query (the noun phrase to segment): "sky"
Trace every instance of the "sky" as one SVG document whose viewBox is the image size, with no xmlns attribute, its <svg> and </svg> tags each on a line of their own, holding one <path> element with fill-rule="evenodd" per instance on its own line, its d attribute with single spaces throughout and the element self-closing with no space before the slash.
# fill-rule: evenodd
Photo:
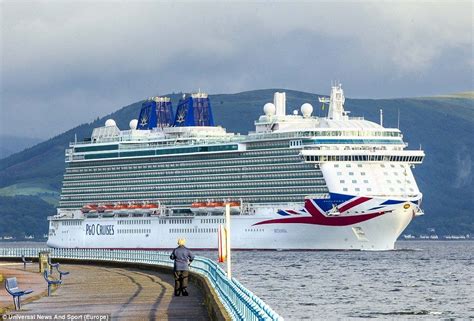
<svg viewBox="0 0 474 321">
<path fill-rule="evenodd" d="M 342 83 L 347 98 L 385 98 L 427 96 L 473 90 L 474 57 L 473 44 L 473 1 L 295 1 L 209 2 L 187 1 L 0 1 L 0 135 L 14 135 L 45 139 L 150 96 L 175 92 L 191 92 L 200 89 L 212 94 L 229 93 L 268 88 L 285 88 L 321 94 L 329 94 L 331 81 L 337 80 Z"/>
</svg>

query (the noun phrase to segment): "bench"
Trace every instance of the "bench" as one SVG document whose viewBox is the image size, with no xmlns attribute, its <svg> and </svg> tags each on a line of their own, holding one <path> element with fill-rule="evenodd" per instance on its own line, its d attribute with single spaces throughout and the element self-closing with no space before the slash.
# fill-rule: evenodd
<svg viewBox="0 0 474 321">
<path fill-rule="evenodd" d="M 26 264 L 33 263 L 33 261 L 30 261 L 26 260 L 26 258 L 23 254 L 21 258 L 24 265 L 24 269 L 26 270 Z"/>
<path fill-rule="evenodd" d="M 51 275 L 53 272 L 53 268 L 57 268 L 59 267 L 59 263 L 52 263 L 51 258 L 52 257 L 48 256 L 48 263 L 50 267 L 50 271 Z"/>
<path fill-rule="evenodd" d="M 66 275 L 70 274 L 70 272 L 62 271 L 59 269 L 59 262 L 55 267 L 57 271 L 59 274 L 59 279 L 62 280 L 62 276 L 65 275 Z"/>
<path fill-rule="evenodd" d="M 45 270 L 43 275 L 45 280 L 46 280 L 48 288 L 48 296 L 50 296 L 51 290 L 51 285 L 58 285 L 62 284 L 62 280 L 59 280 L 52 278 L 50 274 L 49 275 L 47 270 Z"/>
<path fill-rule="evenodd" d="M 5 282 L 5 288 L 8 293 L 13 296 L 13 301 L 15 306 L 15 310 L 19 310 L 21 307 L 20 298 L 21 296 L 29 294 L 33 292 L 33 290 L 20 290 L 18 287 L 16 276 L 12 278 L 7 278 Z"/>
</svg>

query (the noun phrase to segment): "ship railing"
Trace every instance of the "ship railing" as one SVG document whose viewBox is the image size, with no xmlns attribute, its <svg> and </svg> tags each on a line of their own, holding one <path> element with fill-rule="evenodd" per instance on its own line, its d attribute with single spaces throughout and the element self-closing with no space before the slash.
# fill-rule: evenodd
<svg viewBox="0 0 474 321">
<path fill-rule="evenodd" d="M 112 142 L 133 142 L 142 143 L 144 146 L 134 146 L 126 147 L 121 145 L 119 149 L 138 149 L 145 148 L 153 149 L 177 145 L 212 145 L 218 143 L 222 143 L 241 142 L 247 139 L 246 135 L 236 134 L 232 136 L 197 136 L 188 136 L 180 137 L 179 140 L 175 137 L 172 138 L 168 137 L 148 137 L 124 136 L 118 136 L 110 138 L 101 138 L 100 142 L 95 142 L 90 140 L 84 141 L 73 141 L 68 143 L 70 148 L 76 147 L 76 145 L 89 145 L 97 143 Z M 166 143 L 162 145 L 153 145 L 154 140 L 159 140 Z"/>
<path fill-rule="evenodd" d="M 274 311 L 262 300 L 245 287 L 238 281 L 235 278 L 229 279 L 224 271 L 216 262 L 204 257 L 196 257 L 191 266 L 191 271 L 207 278 L 232 320 L 247 320 L 251 321 L 264 320 L 284 320 Z M 170 253 L 157 251 L 145 250 L 120 250 L 98 249 L 72 249 L 50 248 L 0 248 L 0 257 L 5 258 L 38 257 L 39 252 L 49 252 L 52 259 L 72 259 L 81 261 L 118 262 L 155 265 L 172 268 L 174 263 L 170 258 Z"/>
</svg>

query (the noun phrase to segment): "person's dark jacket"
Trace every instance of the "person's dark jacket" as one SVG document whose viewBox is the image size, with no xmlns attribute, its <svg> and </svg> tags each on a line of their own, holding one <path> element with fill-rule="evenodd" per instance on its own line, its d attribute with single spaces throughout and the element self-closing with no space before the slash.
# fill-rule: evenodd
<svg viewBox="0 0 474 321">
<path fill-rule="evenodd" d="M 184 246 L 180 246 L 176 248 L 175 248 L 170 256 L 170 259 L 174 260 L 174 271 L 185 271 L 189 270 L 189 264 L 194 260 L 194 256 L 189 249 Z"/>
</svg>

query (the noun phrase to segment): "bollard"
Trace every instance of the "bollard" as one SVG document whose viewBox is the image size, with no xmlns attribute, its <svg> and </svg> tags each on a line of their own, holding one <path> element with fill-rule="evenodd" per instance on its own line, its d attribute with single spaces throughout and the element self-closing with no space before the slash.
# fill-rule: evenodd
<svg viewBox="0 0 474 321">
<path fill-rule="evenodd" d="M 44 271 L 48 271 L 49 268 L 48 264 L 49 266 L 48 259 L 49 261 L 50 252 L 48 251 L 43 251 L 39 252 L 39 271 L 40 273 L 44 273 Z"/>
</svg>

